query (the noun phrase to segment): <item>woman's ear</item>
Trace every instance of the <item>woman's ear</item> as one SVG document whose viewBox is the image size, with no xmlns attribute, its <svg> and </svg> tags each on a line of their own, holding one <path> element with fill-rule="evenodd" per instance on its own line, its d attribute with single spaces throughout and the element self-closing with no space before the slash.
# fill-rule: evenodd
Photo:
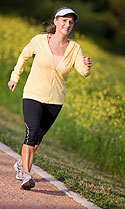
<svg viewBox="0 0 125 209">
<path fill-rule="evenodd" d="M 57 25 L 57 21 L 55 17 L 54 20 L 54 25 Z"/>
</svg>

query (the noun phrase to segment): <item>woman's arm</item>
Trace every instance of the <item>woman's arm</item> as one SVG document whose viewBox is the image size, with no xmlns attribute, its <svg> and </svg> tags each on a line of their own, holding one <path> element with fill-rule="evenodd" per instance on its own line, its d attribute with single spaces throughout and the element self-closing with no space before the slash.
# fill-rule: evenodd
<svg viewBox="0 0 125 209">
<path fill-rule="evenodd" d="M 92 71 L 92 61 L 89 57 L 83 56 L 83 54 L 81 48 L 82 47 L 79 47 L 78 52 L 76 56 L 75 62 L 73 67 L 83 76 L 86 77 L 90 75 Z"/>
<path fill-rule="evenodd" d="M 35 55 L 35 38 L 36 37 L 32 38 L 30 42 L 28 42 L 30 43 L 26 45 L 19 57 L 16 65 L 14 68 L 14 71 L 12 71 L 10 81 L 15 81 L 13 82 L 17 83 L 20 77 L 20 76 L 24 69 L 24 66 L 28 59 L 33 56 L 34 53 Z"/>
</svg>

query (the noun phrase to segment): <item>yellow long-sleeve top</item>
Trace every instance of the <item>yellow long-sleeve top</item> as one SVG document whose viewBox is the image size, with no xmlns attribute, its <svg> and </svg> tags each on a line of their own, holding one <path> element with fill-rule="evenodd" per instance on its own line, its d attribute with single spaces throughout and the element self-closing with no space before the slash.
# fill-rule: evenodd
<svg viewBox="0 0 125 209">
<path fill-rule="evenodd" d="M 83 62 L 83 54 L 81 48 L 79 44 L 71 40 L 70 41 L 63 56 L 55 70 L 54 66 L 54 62 L 53 57 L 48 41 L 48 34 L 40 34 L 32 38 L 28 45 L 26 45 L 19 57 L 16 66 L 14 67 L 14 71 L 12 71 L 11 77 L 10 79 L 16 82 L 18 82 L 20 75 L 23 71 L 24 70 L 24 66 L 27 60 L 34 55 L 35 55 L 31 69 L 25 87 L 24 86 L 23 98 L 27 98 L 36 100 L 43 103 L 58 104 L 63 104 L 66 92 L 66 80 L 67 80 L 72 67 L 73 67 L 83 76 L 87 77 L 91 72 L 91 68 L 87 67 Z"/>
</svg>

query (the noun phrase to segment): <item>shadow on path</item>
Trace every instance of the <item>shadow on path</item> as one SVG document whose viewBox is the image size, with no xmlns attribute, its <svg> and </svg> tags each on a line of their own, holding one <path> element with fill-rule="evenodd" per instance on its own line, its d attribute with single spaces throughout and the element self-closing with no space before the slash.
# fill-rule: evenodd
<svg viewBox="0 0 125 209">
<path fill-rule="evenodd" d="M 33 192 L 40 193 L 51 195 L 60 196 L 65 196 L 65 195 L 62 191 L 58 191 L 46 190 L 33 189 L 29 191 Z"/>
</svg>

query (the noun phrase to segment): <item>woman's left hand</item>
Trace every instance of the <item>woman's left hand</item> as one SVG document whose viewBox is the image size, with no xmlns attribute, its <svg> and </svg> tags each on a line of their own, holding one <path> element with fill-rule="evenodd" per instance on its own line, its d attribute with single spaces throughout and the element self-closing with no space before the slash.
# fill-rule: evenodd
<svg viewBox="0 0 125 209">
<path fill-rule="evenodd" d="M 88 67 L 92 67 L 92 61 L 89 57 L 83 56 L 83 60 L 84 64 Z"/>
</svg>

